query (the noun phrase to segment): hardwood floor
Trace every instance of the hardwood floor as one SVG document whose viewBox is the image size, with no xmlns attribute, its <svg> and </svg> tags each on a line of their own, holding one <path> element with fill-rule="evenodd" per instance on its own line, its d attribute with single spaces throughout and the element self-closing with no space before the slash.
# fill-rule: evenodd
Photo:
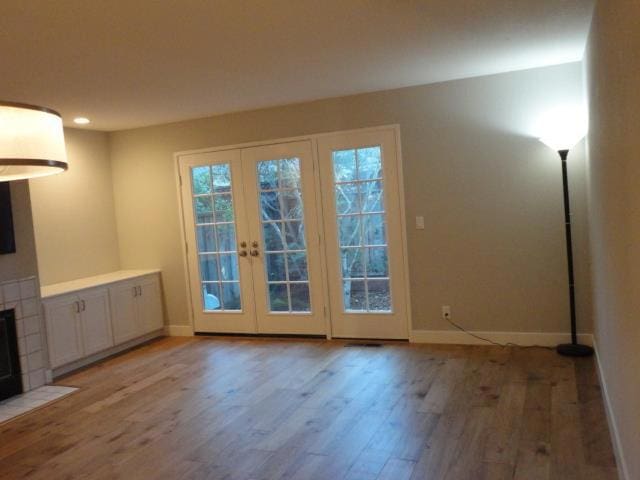
<svg viewBox="0 0 640 480">
<path fill-rule="evenodd" d="M 523 479 L 616 479 L 616 470 L 593 359 L 567 359 L 545 349 L 412 345 L 388 342 L 381 348 L 344 347 L 344 342 L 198 337 L 162 339 L 64 378 L 58 384 L 80 387 L 79 391 L 47 407 L 0 426 L 0 478 L 67 479 L 339 479 L 352 480 Z"/>
</svg>

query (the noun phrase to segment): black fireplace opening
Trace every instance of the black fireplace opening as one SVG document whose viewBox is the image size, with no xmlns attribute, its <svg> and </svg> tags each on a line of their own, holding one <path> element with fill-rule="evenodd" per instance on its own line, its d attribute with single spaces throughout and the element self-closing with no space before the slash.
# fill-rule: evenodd
<svg viewBox="0 0 640 480">
<path fill-rule="evenodd" d="M 18 347 L 15 316 L 15 311 L 13 309 L 9 310 L 0 311 L 0 400 L 8 398 L 23 392 Z"/>
</svg>

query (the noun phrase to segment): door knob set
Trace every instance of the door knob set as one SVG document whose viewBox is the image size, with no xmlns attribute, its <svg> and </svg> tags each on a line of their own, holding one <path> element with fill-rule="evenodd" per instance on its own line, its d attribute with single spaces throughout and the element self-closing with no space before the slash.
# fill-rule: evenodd
<svg viewBox="0 0 640 480">
<path fill-rule="evenodd" d="M 237 253 L 241 257 L 246 257 L 249 255 L 253 257 L 255 257 L 259 256 L 259 249 L 258 251 L 259 244 L 256 240 L 251 242 L 251 247 L 252 247 L 248 253 L 246 249 L 247 247 L 247 242 L 245 241 L 241 241 L 238 246 L 242 249 Z"/>
</svg>

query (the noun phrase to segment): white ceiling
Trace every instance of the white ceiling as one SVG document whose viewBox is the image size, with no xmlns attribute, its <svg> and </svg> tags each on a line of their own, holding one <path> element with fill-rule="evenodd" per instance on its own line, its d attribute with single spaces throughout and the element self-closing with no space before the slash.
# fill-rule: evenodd
<svg viewBox="0 0 640 480">
<path fill-rule="evenodd" d="M 74 116 L 83 115 L 92 119 L 91 129 L 116 130 L 255 108 L 543 66 L 580 60 L 583 54 L 594 0 L 76 0 L 1 1 L 0 10 L 0 99 L 33 103 L 59 109 L 68 125 Z"/>
</svg>

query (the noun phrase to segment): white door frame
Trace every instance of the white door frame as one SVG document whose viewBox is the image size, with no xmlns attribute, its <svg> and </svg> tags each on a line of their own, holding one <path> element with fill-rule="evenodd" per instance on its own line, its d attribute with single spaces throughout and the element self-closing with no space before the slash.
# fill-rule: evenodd
<svg viewBox="0 0 640 480">
<path fill-rule="evenodd" d="M 307 135 L 236 144 L 179 151 L 174 153 L 174 168 L 176 191 L 179 209 L 181 236 L 183 242 L 182 255 L 186 298 L 189 304 L 190 331 L 194 332 L 194 318 L 189 267 L 186 248 L 187 230 L 185 222 L 184 205 L 182 198 L 182 182 L 190 180 L 181 178 L 180 171 L 180 156 L 196 153 L 213 152 L 258 146 L 263 146 L 308 140 L 312 142 L 315 175 L 316 187 L 316 202 L 320 224 L 324 224 L 325 213 L 322 207 L 321 188 L 319 170 L 318 139 L 322 137 L 343 134 L 365 132 L 387 131 L 392 130 L 395 136 L 396 152 L 396 162 L 400 209 L 401 241 L 402 259 L 404 266 L 404 279 L 406 287 L 404 294 L 406 305 L 405 312 L 407 319 L 407 330 L 410 334 L 412 327 L 412 315 L 410 293 L 407 234 L 404 181 L 400 129 L 399 124 L 393 124 L 373 127 L 334 131 Z M 326 258 L 326 239 L 323 227 L 320 231 L 322 276 L 323 288 L 325 298 L 324 313 L 326 325 L 326 338 L 331 339 L 333 335 L 332 330 L 329 303 L 329 285 Z"/>
</svg>

